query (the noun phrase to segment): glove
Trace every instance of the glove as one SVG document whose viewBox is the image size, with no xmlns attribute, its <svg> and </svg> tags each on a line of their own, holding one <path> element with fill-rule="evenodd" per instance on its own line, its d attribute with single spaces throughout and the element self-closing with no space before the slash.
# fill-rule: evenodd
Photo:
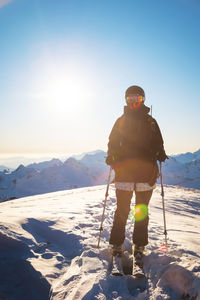
<svg viewBox="0 0 200 300">
<path fill-rule="evenodd" d="M 165 162 L 166 159 L 170 159 L 169 158 L 166 154 L 164 150 L 157 152 L 156 155 L 156 159 L 161 162 Z"/>
<path fill-rule="evenodd" d="M 115 163 L 115 159 L 113 155 L 108 155 L 106 158 L 106 164 L 111 166 Z"/>
</svg>

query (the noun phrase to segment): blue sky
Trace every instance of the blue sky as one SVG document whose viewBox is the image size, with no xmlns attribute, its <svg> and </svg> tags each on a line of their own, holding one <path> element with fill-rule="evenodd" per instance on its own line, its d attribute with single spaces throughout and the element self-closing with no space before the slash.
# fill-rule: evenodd
<svg viewBox="0 0 200 300">
<path fill-rule="evenodd" d="M 124 93 L 127 87 L 134 84 L 141 85 L 146 92 L 146 106 L 153 105 L 153 115 L 158 122 L 162 132 L 167 153 L 172 154 L 196 150 L 200 148 L 199 120 L 200 100 L 200 1 L 190 0 L 133 0 L 129 1 L 65 0 L 54 1 L 50 0 L 16 0 L 12 1 L 0 0 L 0 100 L 1 139 L 0 156 L 25 154 L 30 155 L 43 155 L 50 152 L 53 156 L 70 153 L 77 153 L 99 149 L 107 150 L 108 136 L 116 119 L 123 113 Z"/>
</svg>

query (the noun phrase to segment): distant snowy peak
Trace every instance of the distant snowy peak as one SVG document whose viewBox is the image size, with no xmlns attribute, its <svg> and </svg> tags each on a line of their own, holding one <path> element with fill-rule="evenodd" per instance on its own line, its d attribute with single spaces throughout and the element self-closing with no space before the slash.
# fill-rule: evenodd
<svg viewBox="0 0 200 300">
<path fill-rule="evenodd" d="M 20 164 L 16 170 L 15 171 L 15 172 L 19 172 L 26 169 L 26 167 L 22 164 Z"/>
<path fill-rule="evenodd" d="M 200 181 L 200 159 L 195 159 L 197 160 L 194 160 L 190 162 L 185 164 L 185 167 L 186 173 L 190 173 L 192 177 L 196 177 L 195 178 L 199 177 L 199 183 Z"/>
<path fill-rule="evenodd" d="M 182 170 L 180 169 L 184 168 L 184 164 L 183 164 L 177 160 L 177 159 L 173 157 L 168 157 L 170 158 L 166 160 L 164 164 L 164 167 L 166 171 Z"/>
<path fill-rule="evenodd" d="M 70 164 L 73 165 L 80 165 L 80 162 L 75 159 L 76 158 L 71 157 L 67 159 L 64 163 L 66 166 L 67 164 L 70 165 Z"/>
<path fill-rule="evenodd" d="M 33 168 L 29 167 L 25 167 L 25 166 L 21 164 L 16 170 L 11 173 L 11 177 L 15 177 L 19 179 L 34 173 L 38 173 L 36 172 L 38 171 Z"/>
<path fill-rule="evenodd" d="M 75 155 L 71 156 L 78 160 L 80 160 L 86 156 L 87 155 L 92 155 L 90 156 L 95 155 L 96 155 L 96 154 L 104 152 L 105 151 L 100 150 L 97 150 L 93 151 L 87 152 L 77 155 Z"/>
<path fill-rule="evenodd" d="M 200 159 L 200 149 L 198 150 L 197 151 L 193 153 L 189 152 L 182 154 L 174 155 L 170 156 L 173 157 L 178 161 L 181 163 L 188 163 L 194 160 L 199 159 Z"/>
<path fill-rule="evenodd" d="M 103 165 L 101 164 L 105 165 L 105 162 L 106 152 L 102 151 L 100 151 L 94 154 L 86 154 L 80 161 L 88 166 L 92 167 Z"/>
<path fill-rule="evenodd" d="M 164 163 L 163 168 L 164 181 L 166 184 L 175 185 L 191 188 L 200 189 L 200 159 L 196 159 L 191 161 L 187 163 L 182 163 L 178 161 L 175 158 L 171 157 Z"/>
<path fill-rule="evenodd" d="M 88 161 L 88 159 L 95 160 L 100 160 L 104 159 L 105 162 L 105 160 L 106 152 L 102 151 L 98 151 L 97 153 L 91 154 L 87 154 L 81 159 L 83 160 L 87 159 Z"/>
<path fill-rule="evenodd" d="M 42 170 L 49 167 L 55 166 L 59 166 L 63 164 L 59 159 L 57 159 L 53 158 L 52 160 L 48 161 L 46 161 L 38 163 L 34 163 L 27 166 L 27 167 L 36 169 L 41 171 Z"/>
</svg>

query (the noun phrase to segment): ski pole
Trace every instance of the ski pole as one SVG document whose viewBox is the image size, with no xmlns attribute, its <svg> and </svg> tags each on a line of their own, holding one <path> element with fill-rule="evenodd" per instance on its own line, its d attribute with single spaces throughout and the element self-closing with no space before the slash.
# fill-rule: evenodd
<svg viewBox="0 0 200 300">
<path fill-rule="evenodd" d="M 108 178 L 107 186 L 105 196 L 103 211 L 101 220 L 100 231 L 99 235 L 97 248 L 99 248 L 100 241 L 101 235 L 101 233 L 103 229 L 103 224 L 105 211 L 106 205 L 108 194 L 109 187 L 110 183 L 111 174 L 112 172 L 112 168 L 110 167 Z"/>
<path fill-rule="evenodd" d="M 165 242 L 166 248 L 166 252 L 167 250 L 167 236 L 166 221 L 165 209 L 164 196 L 164 192 L 163 181 L 162 170 L 162 166 L 160 161 L 160 172 L 161 188 L 162 204 L 163 208 L 163 212 L 164 228 Z"/>
</svg>

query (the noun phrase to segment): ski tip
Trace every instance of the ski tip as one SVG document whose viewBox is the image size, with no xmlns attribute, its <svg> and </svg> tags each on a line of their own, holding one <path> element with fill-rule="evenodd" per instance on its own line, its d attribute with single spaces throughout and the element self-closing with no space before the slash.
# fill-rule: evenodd
<svg viewBox="0 0 200 300">
<path fill-rule="evenodd" d="M 132 274 L 132 277 L 136 279 L 141 279 L 146 277 L 144 273 L 134 273 L 136 274 Z"/>
<path fill-rule="evenodd" d="M 111 275 L 121 277 L 119 276 L 123 276 L 123 274 L 119 272 L 112 272 Z"/>
</svg>

